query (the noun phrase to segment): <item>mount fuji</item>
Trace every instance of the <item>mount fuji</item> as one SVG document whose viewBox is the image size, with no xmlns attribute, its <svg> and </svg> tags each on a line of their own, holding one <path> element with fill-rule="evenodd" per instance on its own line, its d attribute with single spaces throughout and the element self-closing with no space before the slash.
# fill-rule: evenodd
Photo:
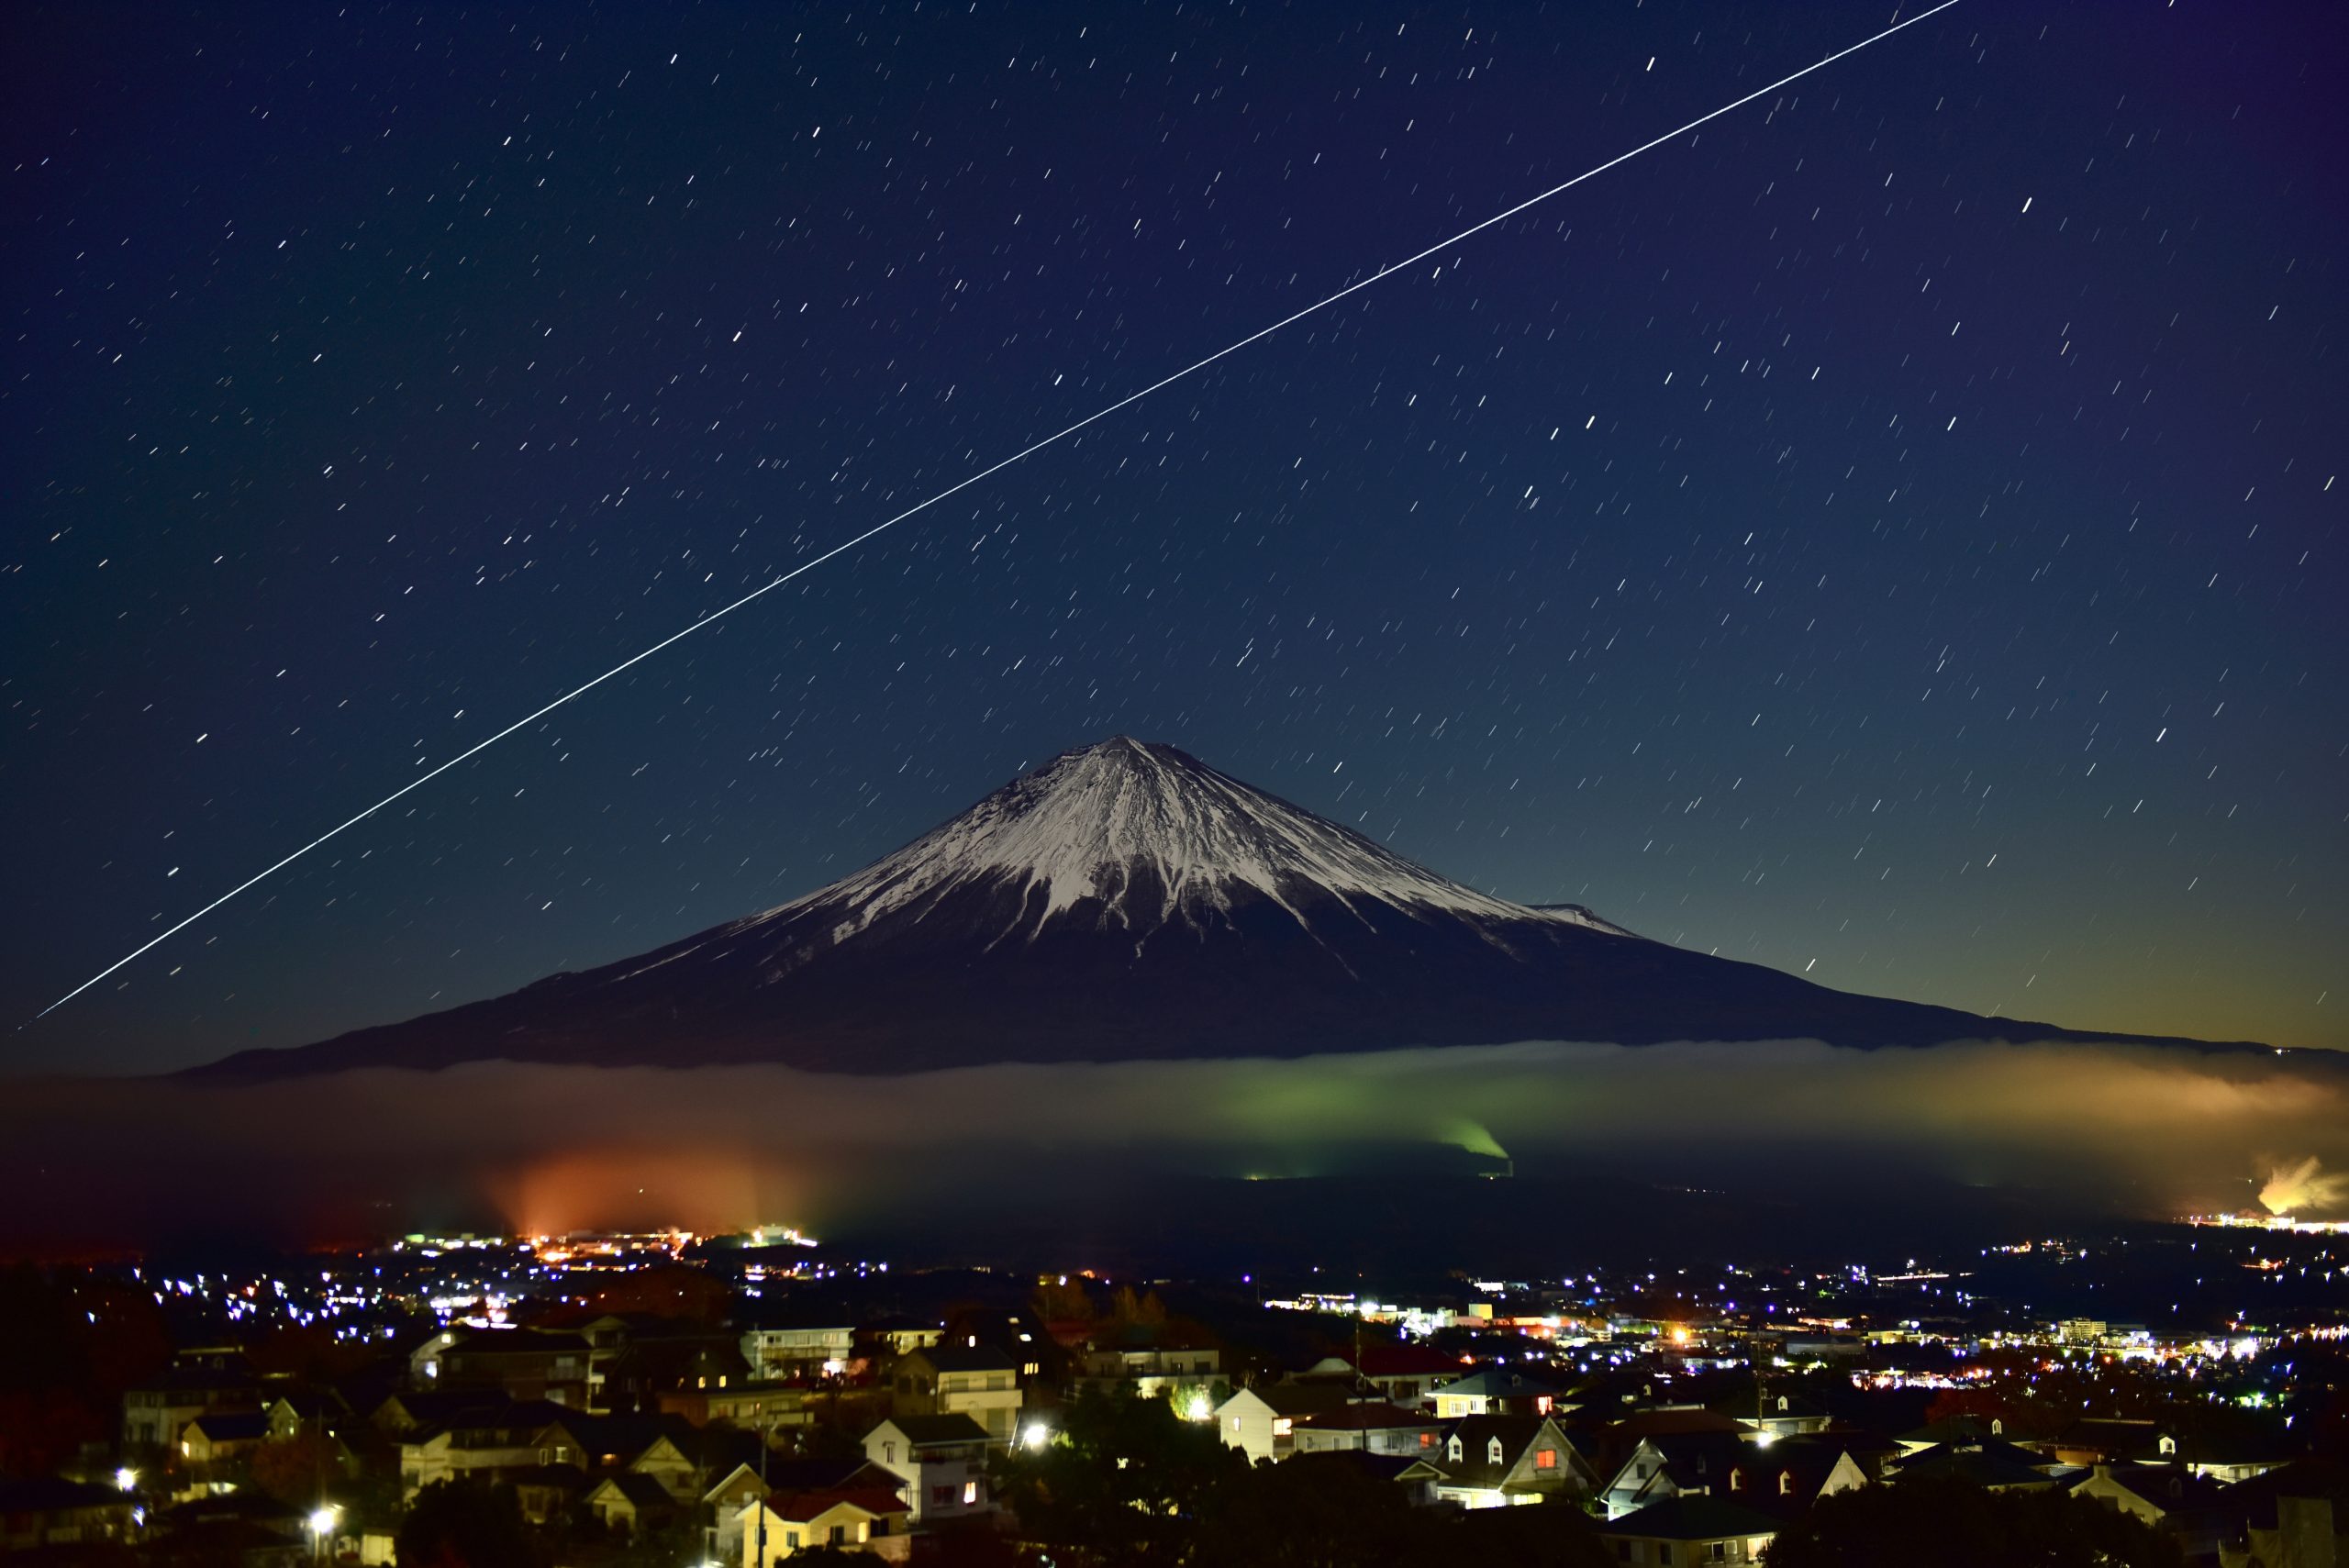
<svg viewBox="0 0 2349 1568">
<path fill-rule="evenodd" d="M 1962 1039 L 2106 1040 L 2118 1038 L 1834 991 L 1765 967 L 1709 956 L 1638 936 L 1577 906 L 1520 906 L 1449 880 L 1338 824 L 1235 780 L 1174 748 L 1119 737 L 1058 755 L 905 847 L 829 887 L 616 964 L 553 975 L 506 995 L 291 1050 L 247 1051 L 193 1071 L 205 1078 L 264 1078 L 366 1067 L 435 1069 L 482 1060 L 677 1067 L 768 1062 L 831 1073 L 891 1073 L 993 1063 L 1259 1057 L 1544 1040 L 1646 1042 L 1809 1038 L 1845 1047 L 1920 1046 Z"/>
</svg>

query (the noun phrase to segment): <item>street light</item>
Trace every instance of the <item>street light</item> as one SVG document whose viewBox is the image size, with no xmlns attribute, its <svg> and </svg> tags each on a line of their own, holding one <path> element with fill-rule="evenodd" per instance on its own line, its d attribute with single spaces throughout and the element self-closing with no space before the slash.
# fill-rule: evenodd
<svg viewBox="0 0 2349 1568">
<path fill-rule="evenodd" d="M 114 1481 L 118 1490 L 128 1493 L 135 1490 L 139 1480 L 139 1472 L 132 1467 L 125 1466 L 115 1471 Z"/>
<path fill-rule="evenodd" d="M 314 1542 L 314 1560 L 324 1553 L 325 1543 L 334 1529 L 339 1517 L 340 1509 L 330 1505 L 322 1505 L 309 1513 L 306 1522 Z"/>
</svg>

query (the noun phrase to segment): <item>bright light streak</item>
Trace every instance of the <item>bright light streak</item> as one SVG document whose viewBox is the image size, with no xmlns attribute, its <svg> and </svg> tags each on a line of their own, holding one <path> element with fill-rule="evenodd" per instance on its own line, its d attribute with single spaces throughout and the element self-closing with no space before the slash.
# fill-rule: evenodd
<svg viewBox="0 0 2349 1568">
<path fill-rule="evenodd" d="M 1953 6 L 1958 0 L 1938 4 L 1520 202 L 1419 251 L 1390 264 L 1041 439 L 796 567 L 655 643 L 411 781 L 169 928 L 62 995 L 34 1017 L 45 1017 L 228 901 L 411 792 L 618 674 L 728 615 L 966 488 L 1204 368 L 1364 289 L 1501 223 L 1564 192 Z"/>
</svg>

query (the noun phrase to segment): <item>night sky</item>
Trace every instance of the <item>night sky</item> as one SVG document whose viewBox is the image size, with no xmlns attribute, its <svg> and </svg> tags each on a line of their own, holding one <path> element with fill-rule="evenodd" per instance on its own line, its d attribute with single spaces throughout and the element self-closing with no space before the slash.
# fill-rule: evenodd
<svg viewBox="0 0 2349 1568">
<path fill-rule="evenodd" d="M 2349 236 L 2349 51 L 2329 5 L 1971 0 L 1257 344 L 816 570 L 417 791 L 6 1041 L 0 1070 L 146 1072 L 406 1016 L 625 955 L 832 881 L 1055 751 L 1118 731 L 1171 742 L 1461 879 L 1523 901 L 1577 900 L 1643 933 L 1858 990 L 2098 1028 L 2349 1048 L 2349 670 L 2343 247 Z M 102 6 L 13 7 L 0 60 L 0 265 L 10 315 L 0 406 L 1 1012 L 23 1020 L 141 941 L 427 768 L 812 554 L 1344 284 L 1887 25 L 1884 4 L 1382 6 Z"/>
</svg>

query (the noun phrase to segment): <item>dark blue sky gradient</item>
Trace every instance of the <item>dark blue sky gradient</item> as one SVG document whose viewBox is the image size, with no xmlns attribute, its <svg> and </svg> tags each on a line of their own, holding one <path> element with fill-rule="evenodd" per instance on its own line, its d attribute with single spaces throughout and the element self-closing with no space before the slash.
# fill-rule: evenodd
<svg viewBox="0 0 2349 1568">
<path fill-rule="evenodd" d="M 623 955 L 830 881 L 1055 751 L 1119 730 L 1164 740 L 1507 896 L 1583 902 L 1642 932 L 1852 988 L 2090 1027 L 2345 1046 L 2343 463 L 2344 40 L 2328 6 L 1966 3 L 1261 343 L 833 562 L 429 785 L 9 1040 L 6 1067 L 138 1072 L 405 1016 Z M 1884 6 L 1649 3 L 1634 6 L 729 6 L 20 8 L 1 85 L 11 372 L 0 384 L 0 817 L 7 917 L 0 1008 L 24 1018 L 161 929 L 432 764 L 814 552 L 1347 282 L 1887 25 Z"/>
</svg>

